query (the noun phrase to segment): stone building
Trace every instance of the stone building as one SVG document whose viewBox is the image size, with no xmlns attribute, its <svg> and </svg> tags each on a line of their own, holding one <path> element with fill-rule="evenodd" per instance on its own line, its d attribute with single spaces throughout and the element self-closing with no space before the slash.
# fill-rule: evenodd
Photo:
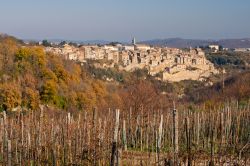
<svg viewBox="0 0 250 166">
<path fill-rule="evenodd" d="M 200 48 L 185 50 L 174 48 L 167 48 L 151 47 L 147 45 L 142 45 L 134 43 L 134 45 L 114 46 L 105 45 L 105 46 L 90 45 L 82 46 L 80 48 L 72 46 L 66 45 L 61 48 L 46 48 L 46 52 L 47 51 L 53 52 L 68 59 L 77 61 L 84 62 L 89 59 L 94 60 L 99 60 L 104 59 L 111 62 L 112 65 L 109 64 L 101 66 L 107 67 L 111 67 L 115 65 L 114 64 L 118 65 L 120 70 L 132 71 L 138 69 L 147 68 L 150 74 L 154 76 L 158 73 L 162 73 L 164 81 L 176 81 L 187 79 L 198 79 L 202 78 L 207 77 L 213 73 L 216 75 L 217 71 L 212 63 L 206 59 L 204 51 Z"/>
</svg>

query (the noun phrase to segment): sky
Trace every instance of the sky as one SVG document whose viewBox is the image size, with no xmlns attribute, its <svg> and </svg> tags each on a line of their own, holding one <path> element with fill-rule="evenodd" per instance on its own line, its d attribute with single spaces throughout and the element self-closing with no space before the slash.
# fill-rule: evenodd
<svg viewBox="0 0 250 166">
<path fill-rule="evenodd" d="M 192 39 L 210 39 L 241 38 L 250 37 L 250 0 L 0 0 L 0 32 L 10 34 L 22 39 L 54 39 L 77 40 L 96 40 L 119 41 L 129 41 L 134 37 L 140 41 L 152 39 L 156 39 L 173 38 L 178 37 Z"/>
</svg>

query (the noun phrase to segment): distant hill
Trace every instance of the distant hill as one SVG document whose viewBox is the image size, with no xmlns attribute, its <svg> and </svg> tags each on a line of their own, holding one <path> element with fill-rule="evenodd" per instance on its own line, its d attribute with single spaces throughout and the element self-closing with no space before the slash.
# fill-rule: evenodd
<svg viewBox="0 0 250 166">
<path fill-rule="evenodd" d="M 174 38 L 171 38 L 167 39 L 158 39 L 145 41 L 139 42 L 142 43 L 157 46 L 162 46 L 171 47 L 182 48 L 195 47 L 202 46 L 206 46 L 210 44 L 217 44 L 222 46 L 225 48 L 250 48 L 250 38 L 238 39 L 229 39 L 213 40 L 209 40 L 191 39 Z"/>
<path fill-rule="evenodd" d="M 3 40 L 9 39 L 14 41 L 19 44 L 22 44 L 23 42 L 23 41 L 14 37 L 7 34 L 3 33 L 0 32 L 0 42 L 5 41 Z"/>
<path fill-rule="evenodd" d="M 65 41 L 69 43 L 70 42 L 81 44 L 89 44 L 91 45 L 96 44 L 100 44 L 102 45 L 110 43 L 110 41 L 100 40 L 75 40 L 59 39 L 43 39 L 53 43 L 59 43 L 63 41 Z M 44 40 L 42 39 L 24 39 L 25 42 L 35 41 L 38 42 Z"/>
</svg>

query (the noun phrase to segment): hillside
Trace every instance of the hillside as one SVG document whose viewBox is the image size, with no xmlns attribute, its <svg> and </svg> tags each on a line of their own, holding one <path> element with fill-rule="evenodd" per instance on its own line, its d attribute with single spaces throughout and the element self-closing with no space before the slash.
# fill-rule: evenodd
<svg viewBox="0 0 250 166">
<path fill-rule="evenodd" d="M 92 110 L 95 108 L 128 108 L 132 106 L 136 109 L 140 109 L 143 105 L 144 109 L 158 108 L 163 106 L 159 101 L 166 98 L 166 95 L 161 95 L 163 88 L 168 89 L 169 97 L 173 91 L 173 87 L 164 88 L 169 84 L 160 82 L 156 83 L 154 78 L 147 75 L 148 71 L 138 70 L 131 72 L 120 71 L 115 68 L 111 69 L 101 69 L 95 68 L 92 62 L 81 64 L 75 61 L 67 60 L 56 54 L 46 53 L 42 46 L 27 45 L 15 38 L 6 35 L 0 39 L 0 111 L 7 111 L 16 110 L 21 108 L 25 110 L 37 110 L 42 104 L 55 109 L 68 111 L 72 112 L 86 110 Z M 166 106 L 167 102 L 163 104 Z"/>
<path fill-rule="evenodd" d="M 20 108 L 28 110 L 34 110 L 38 109 L 40 105 L 46 105 L 55 109 L 71 111 L 91 110 L 95 108 L 117 108 L 126 109 L 133 108 L 138 111 L 143 107 L 144 111 L 152 108 L 157 109 L 168 108 L 172 101 L 181 102 L 186 105 L 193 103 L 201 104 L 206 102 L 213 98 L 215 102 L 220 103 L 227 99 L 232 98 L 240 100 L 245 100 L 250 96 L 249 89 L 243 80 L 250 80 L 248 74 L 244 74 L 248 72 L 249 56 L 244 54 L 244 55 L 232 53 L 215 54 L 207 55 L 208 59 L 218 67 L 224 67 L 231 76 L 228 80 L 237 80 L 225 84 L 224 95 L 221 94 L 221 83 L 222 77 L 219 75 L 211 79 L 214 84 L 212 87 L 203 82 L 193 81 L 189 80 L 176 83 L 164 82 L 153 76 L 148 75 L 148 71 L 139 69 L 132 72 L 121 71 L 116 68 L 101 69 L 96 67 L 92 61 L 82 64 L 72 61 L 51 53 L 45 53 L 43 47 L 37 46 L 26 45 L 21 41 L 13 37 L 4 35 L 0 37 L 0 111 L 10 111 L 14 109 Z M 242 74 L 236 74 L 240 71 Z M 227 79 L 227 74 L 224 78 Z"/>
<path fill-rule="evenodd" d="M 25 46 L 17 41 L 20 41 L 12 37 L 5 36 L 0 39 L 0 111 L 8 111 L 20 106 L 25 109 L 31 109 L 33 110 L 38 108 L 40 104 L 45 104 L 56 108 L 70 111 L 86 109 L 88 110 L 100 106 L 104 107 L 108 105 L 113 105 L 112 102 L 119 103 L 115 89 L 109 90 L 104 82 L 93 78 L 78 64 L 72 61 L 68 61 L 56 55 L 45 53 L 42 47 L 34 46 Z"/>
<path fill-rule="evenodd" d="M 226 80 L 222 80 L 214 84 L 213 86 L 209 87 L 202 87 L 195 89 L 193 89 L 186 93 L 187 101 L 189 102 L 193 102 L 197 104 L 200 103 L 205 103 L 211 106 L 213 105 L 217 105 L 225 101 L 235 100 L 239 101 L 243 103 L 247 103 L 249 99 L 250 93 L 250 87 L 248 83 L 250 82 L 250 71 L 246 71 L 244 72 L 238 73 L 224 79 Z"/>
</svg>

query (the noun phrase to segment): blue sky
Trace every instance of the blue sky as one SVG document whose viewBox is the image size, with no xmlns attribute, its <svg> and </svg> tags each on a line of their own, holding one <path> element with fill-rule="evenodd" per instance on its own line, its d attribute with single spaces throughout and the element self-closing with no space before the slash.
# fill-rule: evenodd
<svg viewBox="0 0 250 166">
<path fill-rule="evenodd" d="M 138 40 L 143 40 L 159 38 L 168 38 L 177 37 L 197 39 L 241 38 L 246 37 L 250 37 L 250 0 L 87 0 L 8 0 L 1 0 L 0 5 L 0 32 L 7 33 L 23 39 L 57 39 L 80 40 L 95 40 L 130 41 L 134 35 Z"/>
</svg>

